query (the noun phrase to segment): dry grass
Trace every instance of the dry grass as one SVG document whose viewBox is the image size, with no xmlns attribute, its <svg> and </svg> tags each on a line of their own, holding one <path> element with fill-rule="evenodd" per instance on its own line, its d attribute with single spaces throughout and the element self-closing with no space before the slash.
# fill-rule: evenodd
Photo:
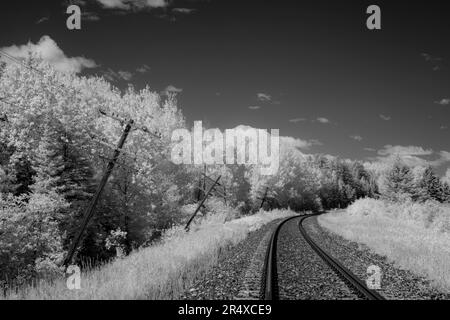
<svg viewBox="0 0 450 320">
<path fill-rule="evenodd" d="M 216 214 L 202 219 L 201 223 L 192 226 L 191 230 L 188 234 L 181 228 L 174 228 L 165 234 L 160 244 L 137 251 L 125 258 L 116 260 L 97 269 L 82 273 L 80 290 L 68 290 L 64 278 L 52 282 L 44 281 L 33 287 L 21 288 L 18 293 L 8 295 L 7 299 L 177 299 L 181 293 L 189 287 L 193 280 L 205 272 L 215 264 L 221 251 L 245 239 L 249 232 L 257 229 L 272 220 L 293 215 L 291 211 L 278 211 L 266 212 L 262 211 L 255 215 L 226 222 L 229 218 L 230 214 Z"/>
<path fill-rule="evenodd" d="M 401 268 L 406 269 L 431 280 L 435 287 L 445 292 L 450 292 L 450 206 L 431 202 L 424 204 L 420 204 L 409 202 L 398 204 L 390 203 L 379 200 L 366 199 L 357 201 L 346 211 L 339 211 L 327 214 L 319 217 L 319 223 L 324 227 L 346 239 L 367 245 L 373 252 L 386 257 Z"/>
</svg>

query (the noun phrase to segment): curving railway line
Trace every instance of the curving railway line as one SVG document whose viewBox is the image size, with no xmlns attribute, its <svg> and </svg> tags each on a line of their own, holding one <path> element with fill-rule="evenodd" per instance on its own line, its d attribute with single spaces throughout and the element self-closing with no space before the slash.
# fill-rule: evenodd
<svg viewBox="0 0 450 320">
<path fill-rule="evenodd" d="M 294 219 L 298 219 L 298 235 L 304 239 L 314 251 L 326 264 L 330 268 L 334 271 L 339 278 L 341 278 L 346 285 L 358 294 L 358 297 L 369 300 L 384 300 L 384 297 L 375 291 L 368 288 L 365 283 L 350 271 L 341 263 L 330 255 L 317 245 L 309 235 L 303 225 L 303 222 L 309 218 L 317 215 L 310 215 L 306 216 L 296 216 L 286 219 L 280 223 L 274 231 L 269 242 L 266 254 L 264 266 L 264 271 L 261 289 L 262 297 L 266 300 L 279 300 L 279 285 L 277 269 L 277 245 L 280 232 L 284 225 Z"/>
</svg>

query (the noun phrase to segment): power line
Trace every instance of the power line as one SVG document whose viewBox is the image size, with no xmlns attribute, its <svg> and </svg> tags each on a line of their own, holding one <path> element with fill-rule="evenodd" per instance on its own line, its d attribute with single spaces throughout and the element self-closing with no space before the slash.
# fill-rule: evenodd
<svg viewBox="0 0 450 320">
<path fill-rule="evenodd" d="M 11 55 L 2 50 L 0 50 L 0 55 L 21 66 L 33 72 L 38 74 L 39 76 L 43 77 L 46 75 L 42 71 L 32 66 L 27 64 Z M 60 87 L 58 88 L 68 91 L 71 89 L 60 83 L 55 83 L 54 85 Z"/>
<path fill-rule="evenodd" d="M 0 54 L 10 60 L 19 65 L 39 74 L 42 78 L 45 74 L 40 70 L 24 63 L 18 59 L 0 49 Z M 101 114 L 109 117 L 115 120 L 119 120 L 122 124 L 127 121 L 127 118 L 119 115 L 113 112 L 109 113 L 109 114 L 104 110 L 100 108 L 99 111 Z M 140 130 L 155 137 L 159 139 L 161 138 L 161 134 L 150 131 L 145 125 L 134 125 L 135 130 Z M 48 83 L 49 86 L 57 86 L 61 89 L 65 90 L 70 93 L 72 93 L 68 87 L 60 83 Z M 13 107 L 17 107 L 18 106 L 4 100 L 4 98 L 0 98 L 3 101 Z M 81 92 L 79 89 L 72 88 L 73 91 Z M 86 88 L 91 89 L 88 85 Z"/>
<path fill-rule="evenodd" d="M 95 209 L 100 197 L 103 190 L 115 166 L 118 161 L 126 140 L 135 124 L 133 119 L 122 119 L 118 117 L 114 114 L 110 114 L 102 109 L 98 111 L 103 115 L 112 118 L 118 121 L 123 125 L 125 125 L 122 134 L 118 143 L 114 150 L 113 156 L 109 161 L 106 169 L 95 194 L 86 210 L 81 226 L 76 235 L 70 247 L 67 255 L 63 263 L 66 269 L 71 262 L 78 246 L 82 236 L 89 222 L 94 214 Z M 143 132 L 147 132 L 144 129 Z"/>
<path fill-rule="evenodd" d="M 7 53 L 2 50 L 0 50 L 0 55 L 4 56 L 5 57 L 11 61 L 24 67 L 32 71 L 37 72 L 41 75 L 45 75 L 44 74 L 42 71 L 32 67 L 24 63 L 18 59 L 11 55 Z"/>
</svg>

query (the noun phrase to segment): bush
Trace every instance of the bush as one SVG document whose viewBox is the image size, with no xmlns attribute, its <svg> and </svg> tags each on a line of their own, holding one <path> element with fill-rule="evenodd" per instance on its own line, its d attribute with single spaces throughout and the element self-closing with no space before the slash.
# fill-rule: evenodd
<svg viewBox="0 0 450 320">
<path fill-rule="evenodd" d="M 442 204 L 436 201 L 431 200 L 421 203 L 409 200 L 405 200 L 401 202 L 394 202 L 365 198 L 357 201 L 350 206 L 347 211 L 349 215 L 358 216 L 374 216 L 381 215 L 393 219 L 401 220 L 404 222 L 411 223 L 434 231 L 450 233 L 450 204 Z"/>
</svg>

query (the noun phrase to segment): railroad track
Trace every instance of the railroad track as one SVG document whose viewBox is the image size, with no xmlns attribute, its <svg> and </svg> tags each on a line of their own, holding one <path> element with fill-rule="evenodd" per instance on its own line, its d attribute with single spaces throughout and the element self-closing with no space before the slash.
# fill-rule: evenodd
<svg viewBox="0 0 450 320">
<path fill-rule="evenodd" d="M 283 225 L 289 221 L 299 218 L 298 226 L 300 234 L 304 239 L 324 262 L 340 277 L 341 277 L 348 286 L 350 286 L 359 293 L 359 295 L 369 300 L 386 300 L 382 296 L 375 291 L 368 288 L 363 281 L 358 278 L 348 269 L 318 246 L 307 233 L 303 226 L 303 221 L 313 216 L 312 214 L 308 216 L 296 216 L 286 219 L 279 224 L 273 233 L 267 250 L 264 267 L 264 273 L 262 283 L 262 291 L 264 300 L 278 300 L 277 258 L 277 241 L 279 233 Z"/>
</svg>

